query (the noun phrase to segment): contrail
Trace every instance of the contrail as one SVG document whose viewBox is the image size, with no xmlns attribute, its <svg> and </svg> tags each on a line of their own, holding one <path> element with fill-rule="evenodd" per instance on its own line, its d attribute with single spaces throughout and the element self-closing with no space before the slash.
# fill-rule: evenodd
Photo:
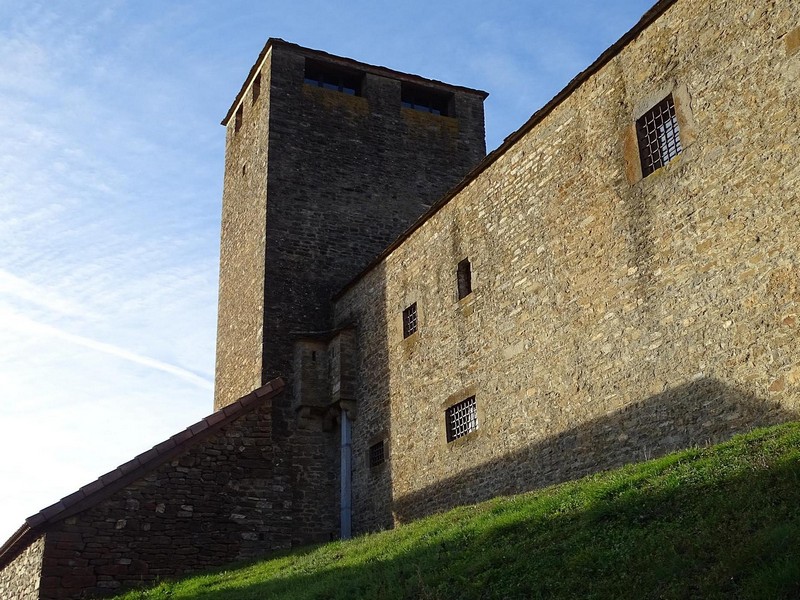
<svg viewBox="0 0 800 600">
<path fill-rule="evenodd" d="M 213 382 L 186 369 L 149 357 L 141 355 L 118 346 L 68 332 L 53 326 L 36 321 L 7 308 L 0 306 L 0 328 L 13 329 L 24 332 L 33 333 L 54 337 L 100 352 L 110 355 L 144 366 L 168 373 L 206 390 L 213 389 Z"/>
</svg>

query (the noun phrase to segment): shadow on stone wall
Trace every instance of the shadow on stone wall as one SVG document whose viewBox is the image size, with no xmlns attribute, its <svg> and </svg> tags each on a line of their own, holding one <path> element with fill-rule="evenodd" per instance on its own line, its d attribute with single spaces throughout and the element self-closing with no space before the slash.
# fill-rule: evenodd
<svg viewBox="0 0 800 600">
<path fill-rule="evenodd" d="M 384 261 L 375 266 L 371 277 L 381 284 L 370 288 L 366 301 L 370 304 L 370 310 L 357 309 L 348 319 L 372 319 L 372 322 L 350 321 L 362 335 L 366 332 L 376 332 L 376 336 L 367 340 L 361 339 L 357 346 L 357 389 L 361 391 L 356 420 L 353 425 L 352 504 L 353 534 L 360 534 L 393 527 L 393 518 L 391 513 L 392 485 L 392 424 L 390 411 L 391 383 L 389 352 L 390 319 L 386 311 L 386 266 Z M 384 446 L 384 461 L 378 465 L 371 465 L 369 448 L 382 442 Z M 401 319 L 401 313 L 396 313 L 392 318 Z"/>
<path fill-rule="evenodd" d="M 599 471 L 654 458 L 679 449 L 713 444 L 754 428 L 798 419 L 798 413 L 783 408 L 776 403 L 760 399 L 712 378 L 702 378 L 635 403 L 609 415 L 589 421 L 494 461 L 486 463 L 394 500 L 393 511 L 398 522 L 405 522 L 455 506 L 480 502 L 499 495 L 514 494 L 578 478 Z M 462 452 L 469 452 L 469 444 L 465 444 Z"/>
<path fill-rule="evenodd" d="M 741 468 L 721 473 L 710 482 L 702 477 L 686 480 L 681 486 L 625 487 L 624 494 L 613 483 L 587 503 L 567 510 L 538 510 L 523 502 L 493 506 L 490 516 L 470 520 L 466 510 L 456 518 L 439 521 L 435 527 L 408 527 L 391 533 L 391 545 L 374 537 L 350 550 L 339 547 L 319 551 L 319 565 L 330 565 L 310 573 L 297 568 L 258 582 L 243 576 L 238 587 L 229 572 L 226 589 L 206 589 L 203 600 L 230 600 L 243 597 L 264 598 L 302 597 L 315 598 L 566 598 L 591 597 L 629 599 L 664 597 L 757 597 L 796 598 L 797 580 L 793 575 L 800 551 L 794 541 L 800 533 L 800 488 L 797 484 L 800 468 L 796 461 L 783 461 L 762 469 Z M 312 547 L 293 556 L 318 553 Z M 332 555 L 346 560 L 332 563 Z"/>
</svg>

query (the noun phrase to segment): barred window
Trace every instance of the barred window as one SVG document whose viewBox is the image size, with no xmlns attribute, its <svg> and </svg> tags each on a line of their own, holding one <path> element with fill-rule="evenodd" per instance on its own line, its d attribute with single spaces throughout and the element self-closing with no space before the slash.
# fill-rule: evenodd
<svg viewBox="0 0 800 600">
<path fill-rule="evenodd" d="M 474 431 L 478 428 L 476 400 L 474 395 L 448 408 L 445 412 L 447 439 L 448 443 L 453 441 Z"/>
<path fill-rule="evenodd" d="M 413 303 L 403 311 L 403 335 L 405 339 L 417 331 L 417 307 L 416 303 Z"/>
<path fill-rule="evenodd" d="M 382 440 L 369 447 L 369 467 L 376 467 L 385 462 L 385 448 L 384 441 Z"/>
<path fill-rule="evenodd" d="M 458 299 L 461 300 L 472 292 L 471 277 L 471 265 L 469 260 L 466 258 L 458 263 L 457 270 Z"/>
<path fill-rule="evenodd" d="M 642 175 L 646 176 L 666 164 L 682 151 L 679 128 L 673 98 L 671 94 L 637 120 L 636 124 L 637 136 L 639 145 Z"/>
</svg>

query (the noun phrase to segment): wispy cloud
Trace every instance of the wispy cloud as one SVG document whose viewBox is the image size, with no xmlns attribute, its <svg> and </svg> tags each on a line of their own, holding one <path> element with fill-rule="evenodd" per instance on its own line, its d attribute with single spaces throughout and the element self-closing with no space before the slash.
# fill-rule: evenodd
<svg viewBox="0 0 800 600">
<path fill-rule="evenodd" d="M 487 134 L 490 149 L 538 108 L 545 79 L 561 69 L 564 82 L 587 61 L 574 50 L 598 38 L 594 30 L 571 30 L 572 38 L 553 32 L 553 20 L 591 22 L 596 14 L 638 17 L 653 0 L 609 0 L 601 6 L 577 0 L 553 3 L 467 0 L 458 12 L 446 4 L 406 4 L 389 7 L 360 0 L 341 5 L 312 0 L 313 12 L 327 16 L 320 28 L 298 12 L 298 3 L 286 0 L 264 3 L 175 0 L 171 2 L 116 0 L 30 0 L 23 4 L 0 0 L 0 257 L 0 422 L 15 435 L 0 436 L 0 479 L 15 483 L 0 490 L 0 537 L 19 525 L 22 518 L 112 466 L 104 462 L 113 452 L 120 463 L 142 449 L 147 435 L 168 436 L 210 410 L 214 347 L 217 258 L 224 138 L 219 122 L 268 35 L 277 35 L 314 47 L 490 91 Z M 586 56 L 591 60 L 606 46 L 605 42 Z M 27 441 L 32 431 L 39 441 L 31 447 Z M 41 489 L 36 497 L 17 491 Z M 352 35 L 338 35 L 344 26 Z"/>
<path fill-rule="evenodd" d="M 168 373 L 206 390 L 213 389 L 213 382 L 208 379 L 179 366 L 136 353 L 121 347 L 69 332 L 54 326 L 36 321 L 6 307 L 0 306 L 0 326 L 9 329 L 28 334 L 42 335 L 61 339 L 77 345 L 122 359 L 136 364 Z"/>
<path fill-rule="evenodd" d="M 70 315 L 86 317 L 91 316 L 85 309 L 77 304 L 42 286 L 32 283 L 14 275 L 0 268 L 0 300 L 4 295 L 9 296 L 14 300 L 32 304 L 63 315 Z"/>
</svg>

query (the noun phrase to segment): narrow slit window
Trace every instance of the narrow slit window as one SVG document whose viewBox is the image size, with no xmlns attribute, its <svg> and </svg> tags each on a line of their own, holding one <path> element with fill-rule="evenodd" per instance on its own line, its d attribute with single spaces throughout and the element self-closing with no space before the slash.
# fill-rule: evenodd
<svg viewBox="0 0 800 600">
<path fill-rule="evenodd" d="M 369 464 L 370 468 L 379 466 L 385 462 L 385 445 L 383 440 L 382 440 L 372 445 L 369 449 Z"/>
<path fill-rule="evenodd" d="M 254 104 L 257 100 L 260 94 L 261 88 L 261 73 L 258 73 L 255 77 L 253 81 L 252 90 L 252 103 Z"/>
<path fill-rule="evenodd" d="M 418 320 L 417 315 L 417 304 L 413 303 L 403 311 L 403 334 L 404 338 L 407 338 L 417 331 Z"/>
<path fill-rule="evenodd" d="M 457 279 L 458 299 L 460 300 L 471 294 L 472 290 L 471 263 L 467 257 L 458 263 L 457 270 Z"/>
<path fill-rule="evenodd" d="M 672 95 L 670 94 L 636 121 L 636 127 L 640 153 L 642 176 L 645 177 L 659 168 L 665 165 L 682 151 L 679 127 Z"/>
<path fill-rule="evenodd" d="M 466 435 L 478 429 L 477 410 L 475 395 L 464 400 L 448 408 L 445 412 L 446 430 L 448 443 Z"/>
<path fill-rule="evenodd" d="M 243 107 L 244 106 L 240 105 L 237 110 L 235 116 L 234 131 L 237 132 L 241 129 L 243 118 Z"/>
</svg>

